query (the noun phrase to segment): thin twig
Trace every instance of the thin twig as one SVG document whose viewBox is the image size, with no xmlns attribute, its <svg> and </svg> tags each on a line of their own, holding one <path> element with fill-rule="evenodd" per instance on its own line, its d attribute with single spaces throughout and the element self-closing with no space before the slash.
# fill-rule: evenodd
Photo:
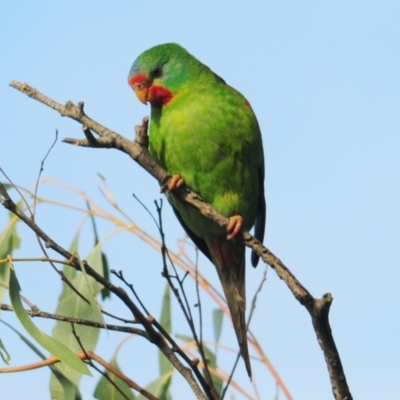
<svg viewBox="0 0 400 400">
<path fill-rule="evenodd" d="M 58 139 L 58 130 L 56 129 L 55 139 L 41 162 L 41 166 L 38 174 L 37 181 L 35 185 L 34 193 L 34 197 L 33 212 L 32 217 L 34 220 L 36 213 L 37 198 L 37 194 L 40 178 L 40 177 L 44 169 L 44 165 L 45 161 L 49 155 L 56 143 Z"/>
<path fill-rule="evenodd" d="M 203 361 L 204 369 L 206 373 L 207 382 L 204 381 L 203 377 L 197 369 L 197 363 L 194 371 L 199 380 L 210 399 L 218 399 L 218 395 L 215 388 L 208 368 L 208 364 L 202 344 L 198 339 L 191 311 L 183 285 L 186 274 L 181 281 L 174 264 L 169 256 L 167 247 L 165 241 L 165 234 L 163 230 L 162 211 L 162 198 L 159 203 L 155 201 L 156 208 L 159 219 L 157 224 L 160 232 L 162 246 L 161 247 L 161 251 L 163 262 L 163 275 L 166 279 L 178 302 L 183 312 L 188 323 L 194 339 L 198 348 L 200 355 Z M 177 281 L 186 305 L 185 307 L 177 290 L 172 281 L 171 277 L 168 272 L 166 260 L 167 255 L 174 271 Z"/>
<path fill-rule="evenodd" d="M 238 353 L 235 360 L 233 367 L 228 378 L 225 386 L 221 394 L 221 398 L 219 399 L 223 400 L 226 394 L 230 384 L 233 378 L 234 373 L 238 364 L 240 357 L 240 353 Z"/>
<path fill-rule="evenodd" d="M 125 279 L 123 275 L 123 271 L 122 270 L 118 271 L 118 272 L 112 269 L 109 272 L 113 274 L 125 284 L 131 291 L 139 303 L 146 314 L 148 316 L 150 315 L 149 311 L 147 309 L 136 292 L 132 283 L 128 283 Z"/>
<path fill-rule="evenodd" d="M 31 215 L 33 215 L 29 205 L 25 198 L 22 194 L 19 187 L 13 183 L 13 182 L 8 176 L 2 168 L 0 166 L 0 171 L 9 182 L 11 185 L 17 192 L 20 196 L 22 200 L 25 204 Z M 0 192 L 4 195 L 3 191 Z"/>
<path fill-rule="evenodd" d="M 247 323 L 247 329 L 248 329 L 253 315 L 256 307 L 257 299 L 259 293 L 261 293 L 263 286 L 266 280 L 267 274 L 267 266 L 266 264 L 262 278 L 256 291 L 253 297 L 251 304 L 251 306 Z"/>
<path fill-rule="evenodd" d="M 49 313 L 41 310 L 34 306 L 29 310 L 25 310 L 28 315 L 35 317 L 51 319 L 60 321 L 65 322 L 73 323 L 79 325 L 94 327 L 100 329 L 106 329 L 112 331 L 134 334 L 138 335 L 150 340 L 150 336 L 143 330 L 136 328 L 125 326 L 116 325 L 110 324 L 105 324 L 94 321 L 78 318 L 70 317 L 63 315 Z M 5 304 L 0 304 L 0 310 L 9 311 L 14 312 L 12 306 Z"/>
<path fill-rule="evenodd" d="M 202 307 L 199 288 L 199 284 L 198 265 L 198 250 L 196 247 L 196 254 L 195 275 L 195 285 L 196 289 L 197 303 L 196 305 L 198 309 L 199 321 L 199 344 L 203 350 L 203 330 L 202 311 Z M 205 364 L 208 371 L 208 364 L 206 361 Z"/>
</svg>

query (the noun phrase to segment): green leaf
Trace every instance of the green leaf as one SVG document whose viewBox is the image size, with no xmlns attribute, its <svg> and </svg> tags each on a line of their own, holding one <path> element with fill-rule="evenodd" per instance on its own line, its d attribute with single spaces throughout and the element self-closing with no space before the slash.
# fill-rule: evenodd
<svg viewBox="0 0 400 400">
<path fill-rule="evenodd" d="M 1 183 L 7 191 L 10 189 L 11 189 L 14 187 L 10 184 L 5 182 L 1 182 Z"/>
<path fill-rule="evenodd" d="M 58 378 L 61 383 L 62 396 L 54 396 L 53 399 L 66 400 L 82 400 L 79 390 L 77 386 L 73 383 L 59 371 L 56 369 L 57 364 L 55 365 L 50 365 L 49 367 L 52 371 Z M 23 342 L 35 353 L 43 360 L 47 358 L 30 340 L 23 335 L 17 330 L 6 322 L 0 319 L 0 321 L 4 324 L 18 335 Z"/>
<path fill-rule="evenodd" d="M 107 372 L 109 379 L 108 379 L 103 376 L 102 377 L 97 385 L 94 393 L 94 397 L 99 400 L 126 400 L 126 398 L 130 400 L 134 400 L 136 398 L 133 393 L 130 387 L 125 382 L 115 375 L 109 372 Z M 111 365 L 120 371 L 120 368 L 117 362 L 116 355 L 115 355 L 110 362 Z M 117 389 L 110 381 L 110 380 L 122 391 L 125 396 L 122 395 Z"/>
<path fill-rule="evenodd" d="M 195 339 L 194 341 L 193 337 L 187 335 L 177 334 L 176 333 L 176 337 L 181 340 L 187 343 L 192 342 L 194 343 L 195 346 Z"/>
<path fill-rule="evenodd" d="M 0 355 L 4 363 L 9 364 L 9 362 L 11 358 L 4 345 L 3 344 L 2 340 L 0 338 Z"/>
<path fill-rule="evenodd" d="M 46 360 L 46 356 L 34 345 L 32 341 L 30 341 L 27 337 L 23 335 L 17 330 L 12 326 L 3 320 L 0 319 L 0 323 L 1 322 L 4 324 L 15 333 L 19 336 L 22 341 L 35 353 L 41 358 Z"/>
<path fill-rule="evenodd" d="M 72 351 L 62 343 L 50 337 L 38 328 L 36 326 L 26 312 L 24 308 L 19 294 L 20 288 L 16 275 L 12 267 L 10 270 L 9 293 L 12 306 L 17 317 L 23 326 L 32 337 L 34 339 L 43 347 L 56 357 L 59 358 L 62 363 L 81 374 L 92 375 L 84 362 Z"/>
<path fill-rule="evenodd" d="M 69 250 L 70 254 L 74 254 L 79 253 L 79 243 L 80 235 L 82 227 L 80 227 L 80 228 L 76 233 L 73 239 Z M 68 280 L 71 281 L 76 277 L 78 273 L 76 269 L 71 267 L 65 267 L 64 266 L 63 273 Z M 69 289 L 72 291 L 70 288 Z"/>
<path fill-rule="evenodd" d="M 8 255 L 12 255 L 13 251 L 20 247 L 20 239 L 17 233 L 16 229 L 16 225 L 19 221 L 19 218 L 13 214 L 10 213 L 10 218 L 8 223 L 4 231 L 0 233 L 0 260 L 4 260 L 0 264 L 0 282 L 8 287 L 9 277 L 9 271 L 8 262 L 6 259 Z M 6 290 L 3 286 L 0 286 L 0 303 L 3 303 L 4 293 L 5 295 Z"/>
<path fill-rule="evenodd" d="M 216 344 L 220 343 L 219 342 L 222 330 L 223 317 L 224 313 L 221 309 L 218 308 L 213 310 L 213 321 L 214 339 Z"/>
<path fill-rule="evenodd" d="M 105 176 L 98 172 L 97 173 L 98 176 L 104 183 L 106 180 Z"/>
<path fill-rule="evenodd" d="M 162 301 L 162 309 L 160 318 L 159 322 L 168 333 L 172 333 L 171 311 L 171 291 L 169 285 L 167 281 Z"/>
<path fill-rule="evenodd" d="M 101 250 L 101 260 L 103 272 L 103 277 L 108 280 L 109 280 L 109 266 L 107 258 L 105 254 Z M 93 214 L 91 212 L 90 216 L 95 240 L 94 246 L 95 244 L 95 248 L 97 248 L 99 244 L 99 236 L 98 234 L 96 222 Z M 111 293 L 107 287 L 103 287 L 101 290 L 101 294 L 102 300 L 106 300 L 105 299 L 110 297 Z M 91 209 L 90 204 L 87 202 L 87 206 L 90 211 Z"/>
<path fill-rule="evenodd" d="M 103 269 L 103 275 L 105 279 L 109 280 L 110 274 L 110 272 L 108 260 L 106 254 L 103 252 L 101 252 L 102 265 Z M 102 300 L 106 300 L 105 299 L 110 297 L 111 295 L 111 293 L 108 287 L 103 287 L 101 290 L 101 294 Z"/>
<path fill-rule="evenodd" d="M 162 301 L 162 307 L 161 314 L 159 322 L 168 333 L 172 333 L 171 310 L 171 291 L 169 285 L 167 281 Z M 160 376 L 166 375 L 174 370 L 173 366 L 171 363 L 163 353 L 159 350 L 159 362 Z"/>
<path fill-rule="evenodd" d="M 211 349 L 203 344 L 203 350 L 205 354 L 206 359 L 208 360 L 208 365 L 215 370 L 217 369 L 217 358 L 215 353 L 211 351 Z M 218 394 L 222 394 L 223 385 L 223 381 L 218 377 L 211 373 L 211 377 L 215 388 Z"/>
<path fill-rule="evenodd" d="M 149 383 L 145 388 L 147 391 L 151 393 L 160 400 L 171 400 L 172 398 L 169 392 L 169 388 L 171 383 L 172 377 L 172 371 L 170 373 L 163 375 Z M 137 400 L 143 400 L 147 399 L 142 395 L 137 396 Z"/>
<path fill-rule="evenodd" d="M 101 321 L 105 327 L 106 325 L 101 311 L 101 307 L 96 298 L 96 294 L 93 289 L 89 277 L 86 273 L 86 271 L 80 259 L 79 260 L 80 267 L 83 275 L 85 279 L 87 286 L 86 294 L 86 298 L 89 302 L 93 312 L 96 321 Z M 98 262 L 98 260 L 95 260 L 95 256 L 91 257 L 93 253 L 92 253 L 88 260 L 89 265 L 95 265 L 96 261 Z"/>
<path fill-rule="evenodd" d="M 66 376 L 62 372 L 58 370 L 58 366 L 51 368 L 54 381 L 53 382 L 53 389 L 51 393 L 51 400 L 82 400 L 81 394 L 80 394 L 78 386 L 74 383 Z"/>
<path fill-rule="evenodd" d="M 277 382 L 276 385 L 276 393 L 274 399 L 275 400 L 279 400 L 279 386 Z"/>
<path fill-rule="evenodd" d="M 59 298 L 59 303 L 57 307 L 56 314 L 69 316 L 75 318 L 80 318 L 98 322 L 104 323 L 99 308 L 96 297 L 100 292 L 102 286 L 92 278 L 84 273 L 75 270 L 71 267 L 65 266 L 63 270 L 64 274 L 69 277 L 70 282 L 77 291 L 92 304 L 87 303 L 79 296 L 67 285 L 63 284 L 63 290 Z M 79 350 L 80 346 L 72 332 L 70 324 L 61 321 L 57 321 L 53 329 L 52 337 L 61 341 L 74 351 Z M 75 325 L 75 330 L 81 341 L 83 347 L 89 351 L 94 351 L 96 347 L 100 333 L 100 329 L 81 325 Z M 88 264 L 99 273 L 102 274 L 102 269 L 100 253 L 98 245 L 87 258 Z M 77 386 L 81 378 L 81 374 L 66 368 L 60 364 L 57 369 Z M 53 374 L 50 383 L 50 387 L 52 398 L 62 392 L 62 388 L 61 384 Z M 79 233 L 75 237 L 72 246 L 76 250 L 78 246 Z"/>
</svg>

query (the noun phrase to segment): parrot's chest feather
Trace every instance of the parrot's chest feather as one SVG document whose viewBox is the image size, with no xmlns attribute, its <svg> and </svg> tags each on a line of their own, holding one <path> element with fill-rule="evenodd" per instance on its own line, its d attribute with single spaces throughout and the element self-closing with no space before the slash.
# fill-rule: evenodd
<svg viewBox="0 0 400 400">
<path fill-rule="evenodd" d="M 188 186 L 216 208 L 227 216 L 238 214 L 244 216 L 247 229 L 254 223 L 256 213 L 258 190 L 257 173 L 262 163 L 262 153 L 261 138 L 257 122 L 251 108 L 246 105 L 246 101 L 241 95 L 225 98 L 221 96 L 210 97 L 206 92 L 198 94 L 197 98 L 189 96 L 177 96 L 165 107 L 152 110 L 150 129 L 150 153 L 169 174 L 180 174 Z"/>
</svg>

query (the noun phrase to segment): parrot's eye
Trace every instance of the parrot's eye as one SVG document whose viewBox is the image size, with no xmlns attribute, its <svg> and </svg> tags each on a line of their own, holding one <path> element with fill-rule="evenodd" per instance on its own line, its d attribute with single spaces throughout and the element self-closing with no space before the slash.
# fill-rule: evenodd
<svg viewBox="0 0 400 400">
<path fill-rule="evenodd" d="M 159 66 L 155 68 L 152 73 L 153 77 L 153 78 L 157 78 L 161 77 L 162 73 L 162 68 L 163 67 Z"/>
</svg>

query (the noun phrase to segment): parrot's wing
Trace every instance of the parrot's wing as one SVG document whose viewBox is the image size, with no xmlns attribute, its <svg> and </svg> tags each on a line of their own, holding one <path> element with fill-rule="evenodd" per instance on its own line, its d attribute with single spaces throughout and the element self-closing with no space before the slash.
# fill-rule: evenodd
<svg viewBox="0 0 400 400">
<path fill-rule="evenodd" d="M 206 243 L 203 239 L 199 237 L 195 234 L 189 229 L 180 215 L 178 210 L 174 207 L 172 207 L 175 214 L 177 218 L 187 234 L 201 252 L 212 262 L 213 262 L 210 252 Z"/>
<path fill-rule="evenodd" d="M 264 175 L 261 167 L 258 171 L 258 181 L 259 191 L 258 206 L 258 210 L 255 224 L 254 235 L 262 244 L 263 241 L 265 229 L 266 213 L 266 203 L 264 193 Z M 251 258 L 251 262 L 253 267 L 257 266 L 259 260 L 259 256 L 252 250 Z"/>
</svg>

